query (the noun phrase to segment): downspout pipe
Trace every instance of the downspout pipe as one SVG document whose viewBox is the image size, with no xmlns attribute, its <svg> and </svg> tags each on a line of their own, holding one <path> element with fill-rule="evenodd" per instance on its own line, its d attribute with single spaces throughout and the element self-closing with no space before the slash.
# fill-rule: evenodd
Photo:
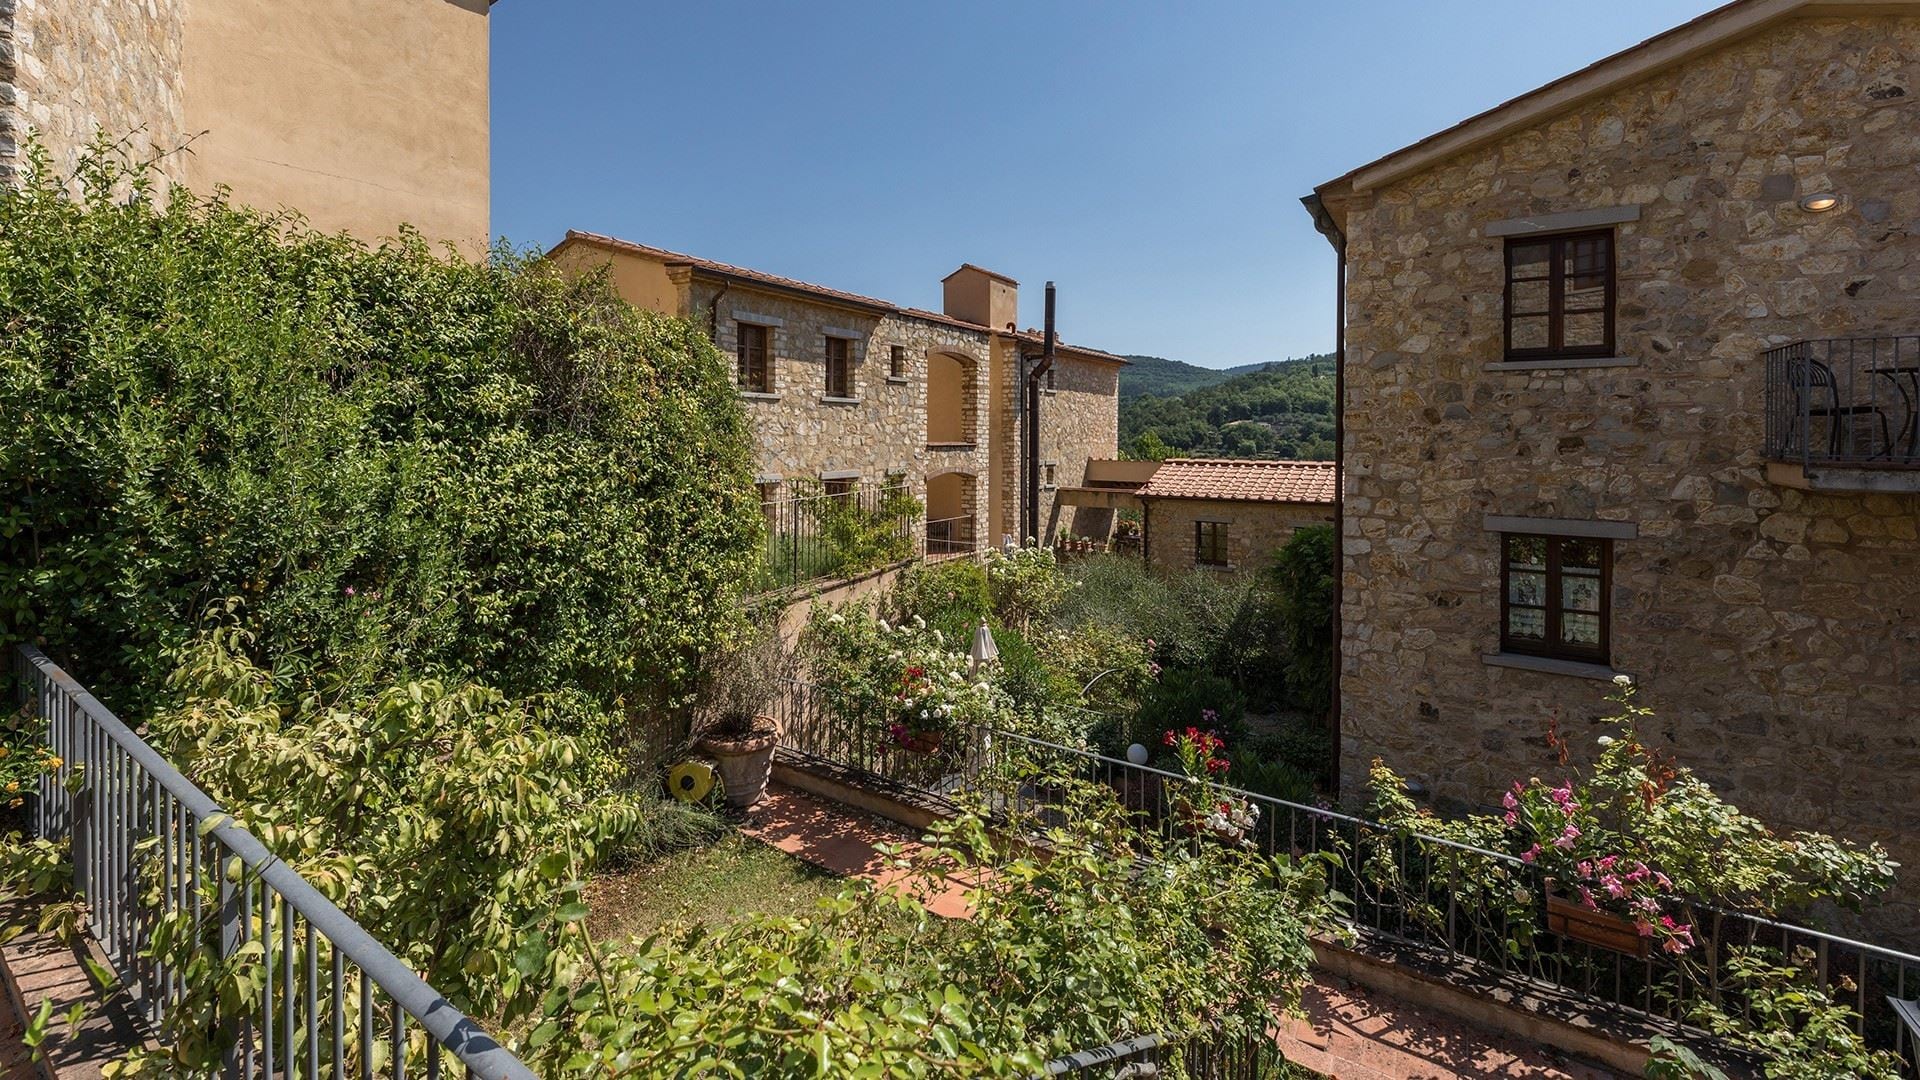
<svg viewBox="0 0 1920 1080">
<path fill-rule="evenodd" d="M 1347 237 L 1317 192 L 1300 200 L 1314 220 L 1315 228 L 1331 243 L 1337 256 L 1336 303 L 1334 443 L 1335 455 L 1333 610 L 1330 704 L 1327 726 L 1332 752 L 1328 780 L 1331 793 L 1338 797 L 1342 756 L 1341 733 L 1344 618 L 1344 520 L 1345 468 L 1344 418 L 1347 401 L 1345 391 L 1345 339 L 1347 263 Z"/>
<path fill-rule="evenodd" d="M 1022 441 L 1022 467 L 1023 539 L 1044 546 L 1044 538 L 1039 537 L 1039 486 L 1040 466 L 1039 443 L 1039 415 L 1042 381 L 1056 359 L 1056 290 L 1054 282 L 1048 281 L 1045 286 L 1045 311 L 1043 349 L 1038 362 L 1026 373 L 1024 390 L 1025 410 L 1025 429 Z"/>
</svg>

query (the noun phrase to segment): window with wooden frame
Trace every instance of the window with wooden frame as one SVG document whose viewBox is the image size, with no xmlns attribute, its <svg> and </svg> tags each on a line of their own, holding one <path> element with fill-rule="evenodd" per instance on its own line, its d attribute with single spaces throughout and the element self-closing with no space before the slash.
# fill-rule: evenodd
<svg viewBox="0 0 1920 1080">
<path fill-rule="evenodd" d="M 736 324 L 736 344 L 738 384 L 742 391 L 764 393 L 771 393 L 773 388 L 770 352 L 771 328 L 764 325 L 740 322 Z"/>
<path fill-rule="evenodd" d="M 1228 523 L 1212 521 L 1196 521 L 1195 526 L 1195 553 L 1194 560 L 1196 565 L 1224 567 L 1228 565 Z"/>
<path fill-rule="evenodd" d="M 899 379 L 906 377 L 906 351 L 904 347 L 899 345 L 890 346 L 889 362 L 889 377 Z"/>
<path fill-rule="evenodd" d="M 1599 538 L 1525 534 L 1503 534 L 1501 651 L 1600 664 L 1608 663 L 1609 641 L 1612 541 Z"/>
<path fill-rule="evenodd" d="M 852 398 L 852 342 L 846 338 L 827 336 L 824 340 L 825 366 L 825 395 L 834 398 Z"/>
<path fill-rule="evenodd" d="M 857 484 L 857 478 L 831 478 L 823 480 L 824 493 L 829 497 L 842 502 L 850 500 L 854 495 Z"/>
<path fill-rule="evenodd" d="M 1613 232 L 1607 230 L 1542 237 L 1513 237 L 1506 241 L 1505 348 L 1508 359 L 1544 359 L 1612 356 L 1615 350 L 1615 285 Z"/>
</svg>

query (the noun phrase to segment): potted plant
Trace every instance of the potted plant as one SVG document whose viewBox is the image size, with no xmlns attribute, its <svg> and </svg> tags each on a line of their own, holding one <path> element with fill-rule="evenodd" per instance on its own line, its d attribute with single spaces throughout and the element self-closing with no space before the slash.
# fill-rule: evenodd
<svg viewBox="0 0 1920 1080">
<path fill-rule="evenodd" d="M 778 723 L 769 712 L 772 701 L 785 689 L 791 674 L 790 658 L 777 637 L 771 621 L 765 621 L 738 645 L 711 653 L 701 665 L 695 714 L 698 750 L 715 761 L 727 807 L 737 810 L 749 809 L 764 799 L 779 734 Z"/>
</svg>

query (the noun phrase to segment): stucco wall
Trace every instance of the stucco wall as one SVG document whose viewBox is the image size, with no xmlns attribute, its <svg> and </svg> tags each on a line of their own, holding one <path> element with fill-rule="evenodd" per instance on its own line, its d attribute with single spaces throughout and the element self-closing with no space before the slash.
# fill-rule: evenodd
<svg viewBox="0 0 1920 1080">
<path fill-rule="evenodd" d="M 1089 459 L 1114 457 L 1117 452 L 1118 422 L 1118 366 L 1061 355 L 1056 361 L 1054 390 L 1041 392 L 1041 463 L 1054 467 L 1056 487 L 1082 484 Z M 1044 530 L 1049 522 L 1076 535 L 1105 539 L 1111 530 L 1113 515 L 1109 509 L 1063 506 L 1056 508 L 1054 486 L 1042 489 L 1039 519 Z M 1045 543 L 1052 535 L 1039 538 Z"/>
<path fill-rule="evenodd" d="M 1483 527 L 1488 514 L 1632 522 L 1639 537 L 1614 544 L 1613 667 L 1636 676 L 1659 719 L 1650 733 L 1742 806 L 1774 823 L 1886 842 L 1920 879 L 1920 834 L 1911 828 L 1920 790 L 1915 688 L 1920 686 L 1920 496 L 1812 494 L 1768 484 L 1762 459 L 1763 347 L 1803 338 L 1915 329 L 1920 264 L 1920 19 L 1864 16 L 1793 21 L 1380 190 L 1350 210 L 1343 639 L 1344 775 L 1351 786 L 1378 754 L 1447 801 L 1484 804 L 1508 782 L 1549 768 L 1540 735 L 1551 713 L 1587 747 L 1607 709 L 1604 682 L 1487 665 L 1499 642 L 1499 536 Z M 1636 366 L 1524 372 L 1486 370 L 1502 358 L 1502 241 L 1480 230 L 1505 218 L 1638 204 L 1640 220 L 1618 225 L 1618 353 Z M 1821 216 L 1798 209 L 1798 195 L 1839 191 L 1845 205 Z"/>
<path fill-rule="evenodd" d="M 324 230 L 346 230 L 369 240 L 394 235 L 405 221 L 432 239 L 451 241 L 473 255 L 489 241 L 489 58 L 487 0 L 335 0 L 322 4 L 264 0 L 188 0 L 183 68 L 186 130 L 200 133 L 186 175 L 196 191 L 227 184 L 236 201 L 270 208 L 294 206 Z"/>
<path fill-rule="evenodd" d="M 1195 522 L 1206 521 L 1227 523 L 1228 566 L 1222 569 L 1232 572 L 1256 571 L 1270 564 L 1274 554 L 1302 526 L 1332 523 L 1332 507 L 1319 504 L 1262 503 L 1215 500 L 1157 498 L 1143 501 L 1147 561 L 1152 568 L 1176 573 L 1196 567 Z"/>
<path fill-rule="evenodd" d="M 0 183 L 12 182 L 30 127 L 62 176 L 70 175 L 81 153 L 99 128 L 126 142 L 130 158 L 149 161 L 159 151 L 177 146 L 184 128 L 182 108 L 183 0 L 149 0 L 143 3 L 102 3 L 98 0 L 0 0 Z M 162 176 L 174 175 L 175 159 L 161 165 Z"/>
</svg>

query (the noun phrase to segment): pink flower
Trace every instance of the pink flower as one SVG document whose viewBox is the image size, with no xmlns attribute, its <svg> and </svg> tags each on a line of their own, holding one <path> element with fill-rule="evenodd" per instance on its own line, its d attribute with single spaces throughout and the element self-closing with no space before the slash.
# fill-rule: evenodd
<svg viewBox="0 0 1920 1080">
<path fill-rule="evenodd" d="M 1621 879 L 1613 875 L 1608 875 L 1602 879 L 1603 886 L 1608 894 L 1613 898 L 1617 899 L 1626 896 L 1627 888 L 1622 884 Z"/>
<path fill-rule="evenodd" d="M 1591 891 L 1586 886 L 1582 886 L 1578 889 L 1581 902 L 1587 909 L 1597 909 L 1598 905 Z"/>
<path fill-rule="evenodd" d="M 1517 815 L 1515 811 L 1509 810 L 1504 816 L 1505 825 L 1510 828 L 1517 826 Z"/>
<path fill-rule="evenodd" d="M 1655 928 L 1652 923 L 1643 919 L 1636 919 L 1635 924 L 1638 935 L 1644 937 L 1653 937 Z"/>
<path fill-rule="evenodd" d="M 1571 850 L 1581 834 L 1576 825 L 1569 823 L 1562 834 L 1553 841 L 1553 845 L 1563 850 Z"/>
<path fill-rule="evenodd" d="M 1536 843 L 1527 851 L 1523 853 L 1520 857 L 1523 862 L 1530 864 L 1535 862 L 1542 849 L 1540 845 Z"/>
<path fill-rule="evenodd" d="M 1514 793 L 1508 792 L 1503 797 L 1502 804 L 1507 810 L 1512 811 L 1516 809 L 1518 804 L 1518 799 Z"/>
</svg>

